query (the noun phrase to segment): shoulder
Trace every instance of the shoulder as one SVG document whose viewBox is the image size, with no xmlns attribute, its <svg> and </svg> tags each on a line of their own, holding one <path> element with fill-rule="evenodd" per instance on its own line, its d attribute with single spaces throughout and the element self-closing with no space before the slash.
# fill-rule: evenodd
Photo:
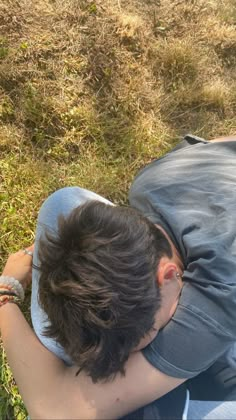
<svg viewBox="0 0 236 420">
<path fill-rule="evenodd" d="M 216 305 L 208 310 L 208 301 L 202 299 L 193 287 L 185 285 L 183 290 L 187 288 L 191 296 L 193 304 L 189 303 L 188 296 L 181 296 L 181 301 L 172 319 L 159 333 L 152 343 L 143 350 L 143 354 L 152 365 L 166 374 L 172 376 L 182 378 L 192 378 L 208 368 L 212 363 L 220 357 L 235 340 L 235 333 L 229 329 L 229 327 L 226 320 L 225 328 L 221 320 L 217 318 L 216 312 L 221 310 Z M 223 309 L 227 310 L 227 306 Z"/>
</svg>

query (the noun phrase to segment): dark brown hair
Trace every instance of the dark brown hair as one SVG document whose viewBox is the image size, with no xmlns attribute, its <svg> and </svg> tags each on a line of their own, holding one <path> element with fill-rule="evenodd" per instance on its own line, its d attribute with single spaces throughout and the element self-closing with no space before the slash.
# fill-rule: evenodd
<svg viewBox="0 0 236 420">
<path fill-rule="evenodd" d="M 98 201 L 89 201 L 74 209 L 68 217 L 60 216 L 58 220 L 58 231 L 56 235 L 47 232 L 45 238 L 40 239 L 39 250 L 40 269 L 39 290 L 39 299 L 42 307 L 48 316 L 50 324 L 45 330 L 44 334 L 60 343 L 75 364 L 89 374 L 93 380 L 106 379 L 118 372 L 124 373 L 124 365 L 130 353 L 146 333 L 152 329 L 155 315 L 160 305 L 160 294 L 156 279 L 156 273 L 159 260 L 164 255 L 172 256 L 170 245 L 164 236 L 152 223 L 133 208 L 120 206 L 111 206 Z"/>
</svg>

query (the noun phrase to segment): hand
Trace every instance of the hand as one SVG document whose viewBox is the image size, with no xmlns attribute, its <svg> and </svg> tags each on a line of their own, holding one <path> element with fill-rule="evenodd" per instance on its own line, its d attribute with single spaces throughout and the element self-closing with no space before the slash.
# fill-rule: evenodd
<svg viewBox="0 0 236 420">
<path fill-rule="evenodd" d="M 19 281 L 25 290 L 32 280 L 32 262 L 33 258 L 32 256 L 27 254 L 22 250 L 10 255 L 3 270 L 2 276 L 6 276 L 13 277 Z M 28 251 L 34 252 L 34 244 L 27 248 Z"/>
</svg>

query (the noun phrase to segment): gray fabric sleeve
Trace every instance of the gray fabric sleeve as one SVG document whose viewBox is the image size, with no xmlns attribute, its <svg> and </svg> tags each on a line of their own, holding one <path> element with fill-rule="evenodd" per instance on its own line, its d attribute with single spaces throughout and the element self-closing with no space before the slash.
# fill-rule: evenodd
<svg viewBox="0 0 236 420">
<path fill-rule="evenodd" d="M 159 332 L 157 336 L 142 352 L 145 357 L 151 364 L 164 373 L 172 377 L 183 378 L 187 379 L 195 376 L 205 370 L 215 362 L 227 349 L 232 343 L 232 336 L 227 335 L 223 329 L 219 328 L 216 324 L 212 324 L 211 319 L 196 312 L 195 308 L 187 307 L 179 304 L 174 316 L 168 324 Z"/>
</svg>

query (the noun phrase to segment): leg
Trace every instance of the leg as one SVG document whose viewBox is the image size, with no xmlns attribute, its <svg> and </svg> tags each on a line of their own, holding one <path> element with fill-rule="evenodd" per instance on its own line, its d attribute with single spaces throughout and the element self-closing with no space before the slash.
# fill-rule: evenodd
<svg viewBox="0 0 236 420">
<path fill-rule="evenodd" d="M 190 403 L 188 417 L 194 420 L 197 419 L 236 419 L 236 343 L 230 347 L 230 349 L 224 354 L 206 371 L 189 381 L 187 385 L 190 391 L 190 396 L 193 400 Z"/>
<path fill-rule="evenodd" d="M 236 419 L 236 401 L 224 401 L 226 402 L 218 401 L 190 401 L 189 409 L 187 418 L 193 420 L 200 420 L 198 419 L 207 420 L 223 420 Z"/>
<path fill-rule="evenodd" d="M 59 190 L 52 194 L 43 204 L 39 213 L 36 234 L 34 255 L 33 262 L 37 267 L 39 263 L 38 258 L 38 242 L 40 237 L 43 236 L 46 229 L 56 233 L 57 229 L 57 221 L 59 214 L 67 215 L 76 207 L 88 200 L 99 200 L 112 205 L 112 203 L 104 198 L 90 191 L 77 187 L 68 187 Z M 53 352 L 59 357 L 69 364 L 71 363 L 69 358 L 59 344 L 53 340 L 42 335 L 44 327 L 48 324 L 48 318 L 44 311 L 40 308 L 38 300 L 38 290 L 39 272 L 33 268 L 32 277 L 31 313 L 32 322 L 35 332 L 40 340 L 49 350 Z"/>
</svg>

